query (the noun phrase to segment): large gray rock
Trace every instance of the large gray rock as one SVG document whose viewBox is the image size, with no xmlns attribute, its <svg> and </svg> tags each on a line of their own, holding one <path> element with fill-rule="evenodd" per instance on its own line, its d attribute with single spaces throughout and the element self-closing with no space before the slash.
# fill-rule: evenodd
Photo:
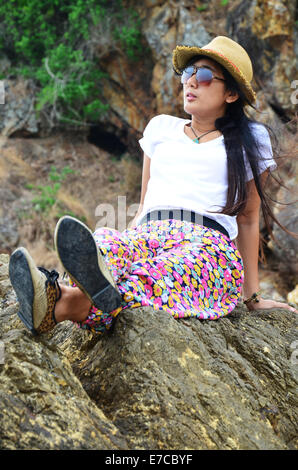
<svg viewBox="0 0 298 470">
<path fill-rule="evenodd" d="M 39 123 L 36 117 L 34 106 L 35 102 L 35 90 L 32 81 L 21 78 L 15 79 L 4 79 L 4 103 L 0 107 L 0 136 L 14 136 L 18 134 L 23 136 L 36 135 L 39 131 Z"/>
<path fill-rule="evenodd" d="M 178 321 L 165 312 L 157 312 L 147 308 L 125 310 L 119 316 L 112 334 L 100 337 L 79 329 L 70 322 L 61 323 L 51 333 L 38 338 L 32 338 L 16 317 L 17 305 L 7 275 L 8 255 L 0 257 L 1 326 L 0 334 L 5 346 L 5 362 L 0 368 L 1 394 L 0 410 L 1 420 L 0 440 L 2 448 L 19 449 L 101 448 L 106 449 L 295 449 L 297 445 L 297 362 L 295 347 L 297 316 L 286 310 L 247 312 L 240 303 L 230 316 L 216 321 L 201 321 L 194 319 Z"/>
<path fill-rule="evenodd" d="M 291 86 L 297 67 L 297 56 L 295 49 L 295 30 L 293 26 L 295 22 L 295 3 L 291 0 L 281 0 L 257 2 L 252 2 L 248 0 L 243 0 L 239 2 L 232 2 L 231 9 L 227 16 L 226 35 L 237 41 L 245 48 L 252 60 L 254 72 L 254 82 L 260 104 L 264 98 L 269 106 L 280 116 L 287 117 L 295 117 L 296 108 L 295 100 L 290 97 L 294 90 Z M 255 118 L 262 121 L 262 117 L 258 113 Z M 270 113 L 266 122 L 270 123 Z"/>
<path fill-rule="evenodd" d="M 291 274 L 294 280 L 294 283 L 298 283 L 298 237 L 295 238 L 289 235 L 276 225 L 273 232 L 277 243 L 271 241 L 270 245 L 278 262 L 278 266 L 281 273 L 287 276 Z M 290 206 L 280 212 L 278 218 L 279 222 L 292 232 L 298 234 L 297 227 L 298 229 L 298 214 Z"/>
<path fill-rule="evenodd" d="M 110 419 L 106 417 L 100 408 L 90 399 L 72 370 L 71 364 L 59 348 L 50 345 L 46 336 L 34 338 L 22 326 L 17 316 L 18 307 L 7 276 L 7 269 L 8 255 L 0 255 L 0 347 L 0 449 L 48 449 L 52 450 L 73 449 L 127 449 L 126 439 L 122 436 Z"/>
<path fill-rule="evenodd" d="M 282 276 L 292 280 L 292 285 L 298 284 L 298 224 L 297 201 L 298 168 L 297 159 L 298 152 L 296 148 L 296 155 L 293 154 L 293 162 L 290 162 L 288 173 L 282 178 L 285 182 L 287 189 L 280 187 L 276 197 L 281 204 L 274 208 L 274 214 L 282 225 L 295 235 L 290 235 L 283 230 L 275 223 L 273 229 L 273 233 L 275 240 L 270 240 L 268 245 L 272 252 L 276 261 L 277 268 Z M 294 161 L 294 156 L 296 157 Z"/>
</svg>

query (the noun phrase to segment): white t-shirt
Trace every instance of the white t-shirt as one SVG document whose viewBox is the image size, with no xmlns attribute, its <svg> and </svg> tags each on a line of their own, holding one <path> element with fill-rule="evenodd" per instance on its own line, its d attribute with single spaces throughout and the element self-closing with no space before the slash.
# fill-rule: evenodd
<svg viewBox="0 0 298 470">
<path fill-rule="evenodd" d="M 232 241 L 237 237 L 238 229 L 236 217 L 223 214 L 211 214 L 206 210 L 219 211 L 226 205 L 228 185 L 227 157 L 223 135 L 205 143 L 196 144 L 184 132 L 184 127 L 190 120 L 175 117 L 168 115 L 158 115 L 150 120 L 144 131 L 143 136 L 139 141 L 141 147 L 151 160 L 150 169 L 150 174 L 142 212 L 136 220 L 137 225 L 146 213 L 156 209 L 177 208 L 191 210 L 215 220 L 226 228 Z M 270 139 L 268 132 L 262 124 L 253 124 L 253 130 L 261 147 L 260 174 L 267 168 L 274 170 L 277 166 L 272 157 L 272 151 Z M 246 156 L 244 154 L 247 174 L 246 181 L 254 178 Z"/>
</svg>

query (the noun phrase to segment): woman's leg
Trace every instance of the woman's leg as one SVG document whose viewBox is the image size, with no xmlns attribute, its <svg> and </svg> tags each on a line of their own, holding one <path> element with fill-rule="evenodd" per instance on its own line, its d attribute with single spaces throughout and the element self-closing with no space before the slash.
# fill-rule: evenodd
<svg viewBox="0 0 298 470">
<path fill-rule="evenodd" d="M 81 328 L 90 330 L 96 333 L 102 333 L 109 330 L 117 316 L 127 304 L 127 296 L 125 296 L 125 291 L 121 290 L 121 282 L 130 276 L 130 268 L 135 259 L 145 256 L 144 251 L 148 254 L 143 245 L 144 239 L 140 242 L 135 240 L 136 229 L 130 229 L 120 232 L 118 230 L 105 227 L 101 227 L 94 232 L 93 236 L 97 245 L 100 250 L 107 265 L 116 283 L 122 298 L 122 302 L 120 306 L 109 312 L 101 310 L 92 305 L 86 315 L 86 310 L 80 314 L 77 310 L 77 319 L 72 315 L 68 309 L 70 304 L 66 304 L 61 306 L 62 313 L 61 318 L 65 317 L 69 314 L 72 320 Z M 71 288 L 77 288 L 75 283 L 70 282 Z M 81 306 L 86 307 L 86 303 Z M 58 310 L 58 317 L 60 312 Z"/>
<path fill-rule="evenodd" d="M 149 305 L 147 302 L 147 293 L 141 280 L 138 274 L 133 272 L 132 267 L 137 268 L 140 266 L 135 262 L 146 263 L 146 260 L 153 258 L 157 255 L 157 248 L 164 245 L 162 236 L 158 242 L 158 234 L 155 230 L 155 226 L 150 227 L 146 225 L 132 229 L 127 229 L 122 232 L 114 229 L 103 227 L 97 230 L 93 233 L 93 237 L 104 258 L 105 262 L 113 276 L 122 297 L 122 304 L 114 310 L 108 312 L 92 306 L 86 318 L 82 320 L 74 320 L 81 328 L 90 330 L 94 332 L 101 333 L 109 329 L 117 316 L 124 308 Z M 140 302 L 138 295 L 143 295 L 143 303 Z M 75 282 L 70 285 L 76 287 Z M 136 286 L 133 292 L 130 289 Z"/>
<path fill-rule="evenodd" d="M 92 305 L 90 301 L 84 293 L 77 287 L 73 287 L 67 286 L 60 284 L 61 293 L 61 297 L 59 301 L 57 301 L 55 309 L 55 318 L 58 323 L 66 320 L 70 320 L 76 322 L 80 322 L 85 320 L 88 316 Z"/>
<path fill-rule="evenodd" d="M 126 230 L 121 233 L 116 230 L 103 228 L 94 233 L 94 237 L 105 257 L 106 262 L 114 276 L 123 299 L 122 306 L 113 312 L 107 313 L 92 307 L 86 320 L 77 323 L 82 328 L 100 332 L 109 328 L 113 320 L 123 309 L 144 306 L 150 306 L 157 310 L 167 311 L 176 318 L 194 316 L 198 318 L 215 319 L 230 313 L 237 304 L 243 280 L 243 272 L 240 254 L 227 238 L 218 232 L 190 223 L 172 220 L 150 222 L 134 229 Z"/>
<path fill-rule="evenodd" d="M 243 281 L 243 272 L 240 254 L 229 240 L 218 232 L 196 225 L 174 221 L 155 221 L 134 229 L 128 229 L 122 232 L 104 227 L 97 230 L 93 236 L 116 282 L 122 298 L 122 305 L 113 311 L 105 312 L 91 305 L 74 284 L 75 294 L 73 299 L 71 289 L 64 290 L 64 302 L 57 304 L 58 320 L 69 319 L 77 323 L 82 328 L 97 332 L 102 332 L 109 329 L 115 318 L 123 309 L 141 306 L 150 306 L 157 310 L 165 310 L 177 318 L 192 316 L 203 318 L 215 319 L 230 313 L 237 304 Z"/>
</svg>

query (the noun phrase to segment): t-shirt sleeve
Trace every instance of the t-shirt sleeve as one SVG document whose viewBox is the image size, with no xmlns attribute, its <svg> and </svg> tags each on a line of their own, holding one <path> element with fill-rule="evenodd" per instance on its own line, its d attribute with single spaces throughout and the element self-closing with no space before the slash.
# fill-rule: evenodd
<svg viewBox="0 0 298 470">
<path fill-rule="evenodd" d="M 259 164 L 259 174 L 263 173 L 268 168 L 272 171 L 277 168 L 277 164 L 273 158 L 272 148 L 269 134 L 266 128 L 263 125 L 259 124 L 253 127 L 253 132 L 259 146 L 260 155 Z M 244 156 L 246 171 L 246 181 L 253 180 L 253 174 L 251 169 L 250 164 L 244 151 Z"/>
<path fill-rule="evenodd" d="M 139 141 L 139 143 L 142 149 L 147 156 L 151 159 L 155 149 L 155 147 L 160 139 L 158 139 L 159 133 L 159 123 L 161 116 L 154 116 L 149 122 L 145 128 L 143 132 L 143 136 Z"/>
</svg>

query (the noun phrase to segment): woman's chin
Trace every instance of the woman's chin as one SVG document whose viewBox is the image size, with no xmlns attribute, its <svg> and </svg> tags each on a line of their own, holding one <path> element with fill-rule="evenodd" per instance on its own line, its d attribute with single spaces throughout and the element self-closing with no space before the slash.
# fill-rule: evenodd
<svg viewBox="0 0 298 470">
<path fill-rule="evenodd" d="M 194 112 L 198 110 L 198 106 L 191 103 L 186 103 L 188 102 L 184 103 L 184 111 L 188 114 L 192 114 L 196 113 Z"/>
</svg>

